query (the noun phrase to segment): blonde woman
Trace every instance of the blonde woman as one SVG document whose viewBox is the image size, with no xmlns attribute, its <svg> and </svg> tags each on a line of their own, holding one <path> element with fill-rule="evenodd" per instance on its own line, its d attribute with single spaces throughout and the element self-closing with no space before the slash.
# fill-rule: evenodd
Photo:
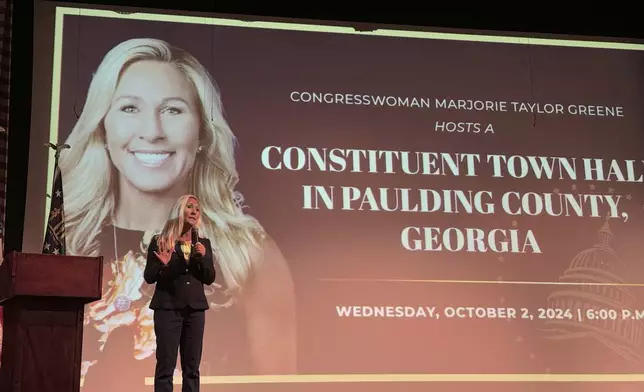
<svg viewBox="0 0 644 392">
<path fill-rule="evenodd" d="M 132 39 L 119 44 L 107 53 L 93 77 L 82 113 L 66 142 L 72 147 L 61 154 L 60 165 L 64 181 L 68 253 L 78 255 L 102 255 L 108 260 L 102 300 L 91 305 L 87 313 L 84 348 L 85 391 L 97 391 L 107 384 L 114 389 L 114 373 L 125 383 L 140 383 L 149 366 L 139 367 L 128 359 L 144 360 L 153 357 L 154 340 L 148 290 L 143 280 L 147 249 L 153 234 L 163 226 L 170 210 L 181 195 L 193 194 L 200 200 L 201 218 L 200 232 L 212 241 L 220 278 L 210 298 L 218 321 L 205 331 L 207 343 L 204 350 L 205 374 L 282 374 L 295 372 L 295 303 L 292 278 L 286 262 L 279 249 L 257 220 L 242 211 L 243 198 L 235 189 L 238 179 L 234 156 L 235 137 L 223 116 L 219 94 L 207 70 L 189 53 L 156 39 Z"/>
<path fill-rule="evenodd" d="M 204 291 L 204 285 L 211 285 L 215 279 L 215 271 L 210 240 L 198 234 L 201 221 L 200 203 L 194 195 L 185 195 L 180 198 L 172 209 L 169 217 L 161 233 L 153 238 L 149 246 L 144 276 L 147 283 L 157 285 L 149 308 L 154 309 L 154 329 L 156 336 L 156 359 L 154 392 L 173 392 L 173 377 L 179 351 L 181 352 L 182 392 L 198 391 L 200 383 L 200 365 L 202 356 L 205 321 L 205 312 L 209 307 Z"/>
</svg>

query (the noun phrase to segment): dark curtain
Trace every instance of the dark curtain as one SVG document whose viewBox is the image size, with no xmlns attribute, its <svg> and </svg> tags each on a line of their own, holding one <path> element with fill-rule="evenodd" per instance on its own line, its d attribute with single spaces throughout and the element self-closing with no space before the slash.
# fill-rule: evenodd
<svg viewBox="0 0 644 392">
<path fill-rule="evenodd" d="M 0 0 L 0 230 L 0 239 L 3 243 L 6 194 L 7 165 L 8 147 L 9 118 L 10 108 L 9 100 L 10 86 L 11 50 L 12 17 L 13 7 L 13 0 Z M 0 353 L 2 345 L 2 309 L 0 306 Z M 3 258 L 0 252 L 0 260 Z"/>
</svg>

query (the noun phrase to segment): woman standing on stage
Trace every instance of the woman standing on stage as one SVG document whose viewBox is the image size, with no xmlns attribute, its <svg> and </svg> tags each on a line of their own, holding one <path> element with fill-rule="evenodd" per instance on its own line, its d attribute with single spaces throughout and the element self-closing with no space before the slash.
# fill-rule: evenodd
<svg viewBox="0 0 644 392">
<path fill-rule="evenodd" d="M 201 221 L 200 203 L 194 195 L 185 195 L 180 198 L 172 209 L 169 217 L 161 233 L 153 238 L 148 248 L 147 261 L 144 273 L 145 282 L 157 285 L 149 307 L 154 311 L 154 329 L 156 337 L 156 359 L 154 392 L 171 392 L 173 388 L 173 377 L 179 350 L 181 353 L 181 365 L 183 381 L 182 390 L 194 392 L 199 390 L 200 373 L 199 369 L 202 355 L 205 321 L 205 312 L 209 307 L 204 291 L 204 285 L 211 285 L 215 279 L 213 256 L 210 240 L 201 236 L 198 229 Z"/>
</svg>

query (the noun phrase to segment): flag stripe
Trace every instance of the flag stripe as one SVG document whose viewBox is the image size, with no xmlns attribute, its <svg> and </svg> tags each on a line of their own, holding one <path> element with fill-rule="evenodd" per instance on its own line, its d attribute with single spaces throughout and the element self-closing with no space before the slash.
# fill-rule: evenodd
<svg viewBox="0 0 644 392">
<path fill-rule="evenodd" d="M 54 171 L 55 174 L 51 192 L 49 216 L 45 236 L 43 243 L 42 253 L 49 254 L 66 254 L 64 218 L 64 197 L 61 172 L 58 166 L 58 159 L 56 157 Z"/>
</svg>

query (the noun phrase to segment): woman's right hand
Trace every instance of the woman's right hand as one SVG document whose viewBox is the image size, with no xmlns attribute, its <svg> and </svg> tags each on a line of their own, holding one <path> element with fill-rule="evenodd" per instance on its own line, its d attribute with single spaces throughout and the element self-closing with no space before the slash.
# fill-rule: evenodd
<svg viewBox="0 0 644 392">
<path fill-rule="evenodd" d="M 169 249 L 165 250 L 154 251 L 154 253 L 159 260 L 166 266 L 169 262 L 171 258 L 172 252 L 172 250 Z"/>
</svg>

